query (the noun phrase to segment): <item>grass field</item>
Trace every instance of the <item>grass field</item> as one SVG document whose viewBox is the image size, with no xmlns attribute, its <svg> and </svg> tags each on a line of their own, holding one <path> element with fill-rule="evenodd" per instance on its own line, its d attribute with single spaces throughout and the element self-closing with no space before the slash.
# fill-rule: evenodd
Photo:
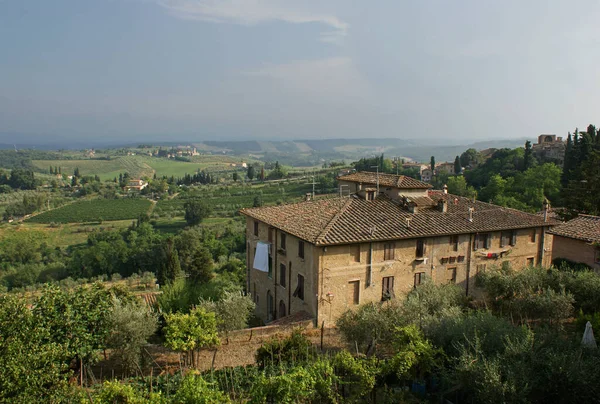
<svg viewBox="0 0 600 404">
<path fill-rule="evenodd" d="M 101 199 L 82 201 L 71 204 L 33 216 L 26 222 L 35 223 L 81 223 L 90 222 L 135 219 L 140 215 L 148 212 L 152 204 L 148 199 L 131 199 Z"/>
<path fill-rule="evenodd" d="M 37 223 L 33 223 L 5 224 L 0 227 L 0 239 L 6 238 L 15 232 L 26 231 L 38 232 L 44 235 L 44 241 L 53 248 L 58 247 L 65 248 L 69 246 L 82 244 L 86 242 L 90 232 L 105 229 L 120 229 L 128 227 L 132 224 L 132 220 L 123 220 L 121 221 L 113 221 L 106 223 L 101 223 L 83 224 L 75 223 L 63 224 L 57 227 L 51 227 L 47 224 Z"/>
<path fill-rule="evenodd" d="M 34 160 L 32 164 L 43 170 L 47 170 L 51 166 L 59 166 L 64 174 L 72 174 L 75 168 L 79 168 L 81 175 L 97 175 L 103 180 L 108 180 L 118 177 L 120 173 L 128 172 L 133 177 L 151 177 L 155 174 L 160 177 L 166 176 L 182 177 L 186 174 L 194 174 L 197 170 L 218 171 L 230 171 L 235 169 L 229 165 L 233 163 L 240 163 L 239 159 L 228 156 L 201 156 L 193 157 L 191 162 L 176 161 L 170 159 L 136 155 L 132 156 L 115 157 L 110 160 L 93 160 L 89 159 L 79 160 Z"/>
</svg>

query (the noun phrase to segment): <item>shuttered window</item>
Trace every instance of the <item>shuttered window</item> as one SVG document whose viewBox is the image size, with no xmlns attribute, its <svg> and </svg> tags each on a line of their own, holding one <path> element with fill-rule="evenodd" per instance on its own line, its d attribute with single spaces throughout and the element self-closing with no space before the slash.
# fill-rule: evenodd
<svg viewBox="0 0 600 404">
<path fill-rule="evenodd" d="M 382 299 L 380 300 L 384 301 L 392 299 L 395 297 L 394 292 L 394 278 L 395 277 L 392 276 L 388 277 L 384 277 L 382 280 Z"/>
</svg>

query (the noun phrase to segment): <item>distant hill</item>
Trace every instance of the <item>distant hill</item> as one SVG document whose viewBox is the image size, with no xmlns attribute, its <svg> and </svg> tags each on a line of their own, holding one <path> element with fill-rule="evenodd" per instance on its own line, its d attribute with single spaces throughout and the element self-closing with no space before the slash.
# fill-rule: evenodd
<svg viewBox="0 0 600 404">
<path fill-rule="evenodd" d="M 155 145 L 161 145 L 166 147 L 192 143 L 202 152 L 206 153 L 249 156 L 271 161 L 278 160 L 288 165 L 299 166 L 309 166 L 320 165 L 323 161 L 342 160 L 349 162 L 360 158 L 383 154 L 389 157 L 405 158 L 428 163 L 431 156 L 435 156 L 437 162 L 452 160 L 470 147 L 478 150 L 507 147 L 512 148 L 522 146 L 526 139 L 483 140 L 471 143 L 467 142 L 457 144 L 456 139 L 424 139 L 380 138 L 361 138 L 359 139 L 310 139 L 288 140 L 246 140 L 230 141 L 176 142 L 172 140 L 161 142 L 151 141 Z M 18 139 L 27 139 L 27 144 L 16 143 L 17 149 L 57 150 L 62 149 L 81 149 L 99 147 L 97 139 L 91 140 L 79 139 L 75 142 L 58 137 L 40 136 L 30 136 L 0 133 L 0 149 L 14 149 L 15 145 L 9 142 Z M 133 143 L 129 141 L 120 145 L 115 144 L 110 148 L 131 147 L 143 142 Z"/>
</svg>

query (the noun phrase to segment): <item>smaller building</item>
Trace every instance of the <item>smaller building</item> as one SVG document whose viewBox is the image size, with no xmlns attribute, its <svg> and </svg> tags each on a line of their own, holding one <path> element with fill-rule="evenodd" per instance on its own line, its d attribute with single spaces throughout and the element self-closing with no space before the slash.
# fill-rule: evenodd
<svg viewBox="0 0 600 404">
<path fill-rule="evenodd" d="M 423 168 L 420 173 L 421 181 L 428 183 L 431 182 L 433 175 L 433 173 L 431 169 L 429 168 Z"/>
<path fill-rule="evenodd" d="M 141 179 L 131 179 L 125 187 L 127 191 L 140 191 L 148 186 L 148 182 Z"/>
<path fill-rule="evenodd" d="M 532 145 L 532 154 L 542 162 L 553 162 L 559 165 L 563 166 L 566 147 L 566 144 L 562 137 L 558 137 L 553 134 L 543 134 L 538 137 L 538 142 Z"/>
<path fill-rule="evenodd" d="M 443 162 L 438 164 L 437 164 L 435 168 L 436 170 L 436 174 L 446 173 L 449 174 L 454 174 L 455 170 L 455 167 L 454 162 Z"/>
<path fill-rule="evenodd" d="M 553 238 L 552 259 L 565 259 L 579 263 L 584 263 L 596 271 L 600 271 L 600 217 L 588 215 L 579 215 L 578 217 L 551 229 L 549 233 L 554 235 Z"/>
</svg>

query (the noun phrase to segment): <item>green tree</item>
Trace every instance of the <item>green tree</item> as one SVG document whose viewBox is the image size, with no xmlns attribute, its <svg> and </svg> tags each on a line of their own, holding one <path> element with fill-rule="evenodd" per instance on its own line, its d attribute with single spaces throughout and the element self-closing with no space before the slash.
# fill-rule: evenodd
<svg viewBox="0 0 600 404">
<path fill-rule="evenodd" d="M 177 251 L 174 245 L 173 239 L 169 237 L 164 244 L 163 248 L 162 261 L 158 267 L 157 276 L 157 282 L 162 286 L 172 284 L 179 276 L 181 272 L 181 268 Z"/>
<path fill-rule="evenodd" d="M 253 165 L 249 165 L 247 171 L 247 176 L 249 180 L 253 180 L 256 174 L 255 172 L 255 168 Z"/>
<path fill-rule="evenodd" d="M 237 182 L 238 178 L 238 174 L 237 172 L 233 172 L 232 177 L 233 181 L 236 182 Z"/>
<path fill-rule="evenodd" d="M 209 282 L 213 277 L 213 262 L 212 257 L 208 249 L 201 243 L 202 235 L 198 230 L 191 229 L 183 232 L 175 238 L 175 244 L 178 254 L 182 270 L 189 275 L 190 280 L 197 284 Z"/>
<path fill-rule="evenodd" d="M 24 298 L 8 294 L 0 297 L 0 402 L 7 403 L 17 403 L 38 402 L 42 396 L 50 402 L 58 402 L 67 385 L 69 353 L 63 341 L 57 341 L 50 328 L 41 323 L 38 316 L 28 307 Z"/>
<path fill-rule="evenodd" d="M 23 169 L 13 169 L 10 174 L 10 178 L 8 183 L 13 189 L 31 190 L 36 188 L 37 183 L 34 177 L 34 172 L 29 170 Z"/>
<path fill-rule="evenodd" d="M 198 199 L 190 199 L 184 204 L 185 214 L 185 219 L 188 224 L 192 226 L 200 223 L 206 218 L 210 216 L 212 210 L 209 205 L 202 201 Z"/>
<path fill-rule="evenodd" d="M 468 197 L 473 198 L 477 196 L 477 191 L 472 187 L 468 185 L 464 176 L 453 176 L 448 178 L 447 184 L 449 193 L 455 195 Z"/>
<path fill-rule="evenodd" d="M 531 167 L 533 162 L 532 161 L 533 156 L 532 155 L 532 147 L 531 143 L 528 139 L 525 144 L 524 158 L 523 167 L 523 172 Z"/>
<path fill-rule="evenodd" d="M 460 156 L 460 162 L 462 167 L 466 167 L 471 168 L 480 164 L 483 160 L 481 154 L 477 150 L 473 148 L 469 148 L 464 152 Z"/>
<path fill-rule="evenodd" d="M 234 330 L 243 329 L 248 326 L 248 321 L 254 310 L 255 305 L 250 297 L 239 292 L 226 292 L 224 297 L 218 301 L 204 300 L 200 303 L 200 307 L 204 307 L 206 311 L 215 313 L 217 321 L 217 330 L 225 333 L 228 342 L 228 333 Z"/>
<path fill-rule="evenodd" d="M 109 322 L 110 324 L 110 332 L 107 338 L 107 346 L 113 349 L 113 355 L 121 364 L 126 371 L 130 372 L 135 372 L 141 369 L 142 348 L 146 344 L 149 337 L 154 334 L 158 326 L 157 317 L 147 306 L 136 301 L 125 301 L 115 298 L 110 314 Z"/>
<path fill-rule="evenodd" d="M 201 348 L 218 344 L 220 343 L 217 333 L 217 321 L 214 313 L 208 312 L 203 308 L 198 307 L 191 310 L 189 314 L 177 313 L 165 314 L 166 325 L 164 329 L 165 339 L 165 345 L 172 350 L 183 353 L 189 354 L 189 361 L 193 367 L 197 365 L 197 351 Z"/>
<path fill-rule="evenodd" d="M 104 347 L 107 336 L 110 330 L 110 310 L 113 302 L 110 292 L 99 283 L 95 283 L 92 287 L 79 287 L 71 291 L 66 291 L 54 286 L 46 286 L 41 295 L 35 302 L 33 306 L 33 314 L 39 326 L 49 331 L 50 338 L 47 343 L 59 345 L 66 351 L 66 357 L 65 366 L 74 363 L 77 370 L 81 372 L 81 367 L 87 365 L 95 363 L 98 358 L 98 350 Z"/>
<path fill-rule="evenodd" d="M 454 173 L 457 175 L 461 174 L 462 170 L 462 169 L 459 156 L 456 156 L 454 164 Z"/>
</svg>

